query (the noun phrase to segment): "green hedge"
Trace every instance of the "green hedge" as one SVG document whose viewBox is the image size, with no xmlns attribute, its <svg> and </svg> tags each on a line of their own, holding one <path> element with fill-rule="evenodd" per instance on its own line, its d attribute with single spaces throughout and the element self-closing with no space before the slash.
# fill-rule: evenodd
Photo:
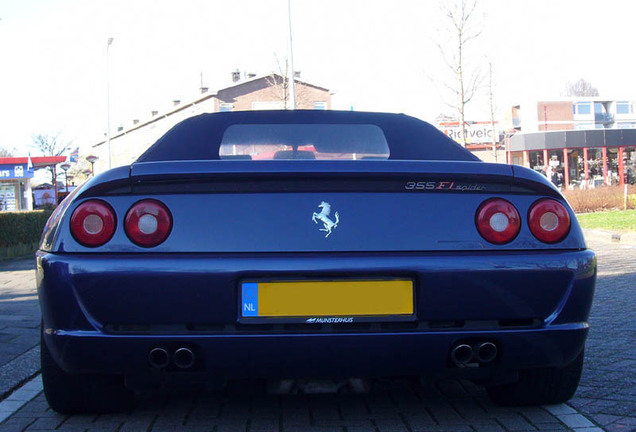
<svg viewBox="0 0 636 432">
<path fill-rule="evenodd" d="M 37 247 L 44 227 L 52 211 L 37 210 L 28 212 L 0 212 L 0 260 L 22 256 L 32 253 Z"/>
</svg>

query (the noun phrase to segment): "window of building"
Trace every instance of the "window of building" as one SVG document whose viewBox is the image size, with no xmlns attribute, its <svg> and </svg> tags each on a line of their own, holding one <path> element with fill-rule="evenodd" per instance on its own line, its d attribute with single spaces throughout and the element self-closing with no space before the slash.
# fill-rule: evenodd
<svg viewBox="0 0 636 432">
<path fill-rule="evenodd" d="M 327 102 L 321 101 L 316 101 L 314 102 L 313 103 L 313 109 L 316 110 L 327 110 Z"/>
<path fill-rule="evenodd" d="M 630 102 L 622 101 L 616 103 L 616 113 L 619 114 L 632 114 L 633 112 L 633 104 Z"/>
<path fill-rule="evenodd" d="M 219 111 L 222 112 L 229 112 L 233 111 L 233 107 L 234 108 L 232 103 L 220 103 L 219 106 Z"/>
<path fill-rule="evenodd" d="M 0 182 L 0 211 L 17 211 L 16 202 L 16 190 L 14 182 Z"/>
<path fill-rule="evenodd" d="M 592 114 L 591 102 L 578 102 L 573 105 L 573 113 L 576 115 L 588 115 Z"/>
<path fill-rule="evenodd" d="M 604 108 L 602 103 L 596 102 L 594 104 L 594 110 L 595 114 L 600 114 L 604 113 Z"/>
</svg>

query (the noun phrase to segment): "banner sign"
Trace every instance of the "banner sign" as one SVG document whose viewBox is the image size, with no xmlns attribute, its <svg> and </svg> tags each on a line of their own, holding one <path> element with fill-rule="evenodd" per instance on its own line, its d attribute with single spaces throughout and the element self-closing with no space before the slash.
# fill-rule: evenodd
<svg viewBox="0 0 636 432">
<path fill-rule="evenodd" d="M 0 180 L 18 179 L 27 178 L 33 178 L 34 175 L 33 170 L 27 170 L 27 164 L 20 164 L 18 165 L 0 165 Z"/>
<path fill-rule="evenodd" d="M 493 134 L 493 128 L 490 122 L 467 122 L 463 130 L 459 126 L 459 122 L 443 122 L 439 124 L 438 128 L 448 136 L 457 142 L 461 142 L 462 133 L 466 135 L 466 144 L 483 144 L 492 143 L 494 137 L 495 141 L 499 141 L 498 125 L 496 121 L 494 127 L 495 129 Z"/>
</svg>

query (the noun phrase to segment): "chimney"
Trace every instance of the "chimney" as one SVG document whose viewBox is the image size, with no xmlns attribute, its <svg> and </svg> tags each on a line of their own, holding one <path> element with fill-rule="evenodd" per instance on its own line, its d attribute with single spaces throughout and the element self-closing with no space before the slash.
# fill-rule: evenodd
<svg viewBox="0 0 636 432">
<path fill-rule="evenodd" d="M 208 92 L 208 87 L 200 87 L 200 93 L 203 94 Z"/>
<path fill-rule="evenodd" d="M 294 78 L 295 78 L 299 79 L 301 76 L 301 71 L 295 71 L 294 74 Z"/>
<path fill-rule="evenodd" d="M 241 74 L 239 70 L 238 69 L 232 72 L 232 82 L 235 83 L 241 80 Z"/>
<path fill-rule="evenodd" d="M 139 122 L 139 120 L 138 119 L 134 119 L 133 121 L 133 125 L 137 125 Z"/>
<path fill-rule="evenodd" d="M 255 78 L 257 74 L 252 72 L 251 72 L 247 74 L 247 78 L 250 79 Z"/>
<path fill-rule="evenodd" d="M 157 115 L 158 113 L 158 111 L 153 111 L 155 110 L 151 111 L 151 114 L 153 117 Z"/>
<path fill-rule="evenodd" d="M 118 126 L 117 128 L 117 132 L 121 132 L 124 128 L 123 126 Z"/>
<path fill-rule="evenodd" d="M 173 106 L 177 106 L 179 105 L 181 101 L 179 100 L 173 100 Z"/>
</svg>

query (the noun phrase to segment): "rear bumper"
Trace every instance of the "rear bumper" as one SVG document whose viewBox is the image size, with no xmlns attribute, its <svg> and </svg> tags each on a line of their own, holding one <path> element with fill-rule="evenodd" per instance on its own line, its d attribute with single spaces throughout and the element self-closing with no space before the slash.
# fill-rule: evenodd
<svg viewBox="0 0 636 432">
<path fill-rule="evenodd" d="M 449 359 L 449 351 L 459 342 L 493 341 L 500 349 L 496 361 L 475 369 L 499 371 L 568 364 L 582 351 L 588 331 L 587 321 L 596 279 L 596 260 L 592 250 L 575 251 L 444 254 L 354 254 L 260 255 L 164 254 L 60 255 L 39 252 L 37 276 L 45 333 L 43 338 L 60 367 L 71 373 L 121 373 L 133 376 L 149 372 L 148 351 L 160 346 L 171 352 L 185 345 L 198 357 L 194 369 L 218 377 L 281 377 L 435 375 L 456 371 Z M 363 330 L 326 328 L 317 331 L 289 330 L 282 326 L 272 330 L 238 325 L 238 281 L 244 279 L 273 278 L 342 278 L 384 276 L 412 278 L 415 283 L 416 327 L 396 329 L 375 327 Z"/>
<path fill-rule="evenodd" d="M 513 371 L 525 368 L 563 365 L 571 362 L 583 349 L 589 326 L 582 324 L 570 324 L 535 330 L 484 332 L 447 332 L 362 334 L 260 335 L 223 336 L 217 335 L 185 336 L 113 336 L 92 332 L 59 332 L 54 335 L 45 335 L 45 341 L 62 368 L 73 373 L 106 373 L 136 375 L 149 372 L 148 353 L 153 347 L 162 347 L 171 353 L 181 347 L 187 347 L 195 353 L 197 362 L 193 370 L 203 372 L 219 378 L 254 378 L 363 377 L 413 375 L 437 376 L 453 373 L 454 368 L 449 359 L 450 348 L 460 341 L 483 340 L 494 341 L 499 347 L 499 354 L 496 360 L 485 367 L 493 371 Z"/>
</svg>

